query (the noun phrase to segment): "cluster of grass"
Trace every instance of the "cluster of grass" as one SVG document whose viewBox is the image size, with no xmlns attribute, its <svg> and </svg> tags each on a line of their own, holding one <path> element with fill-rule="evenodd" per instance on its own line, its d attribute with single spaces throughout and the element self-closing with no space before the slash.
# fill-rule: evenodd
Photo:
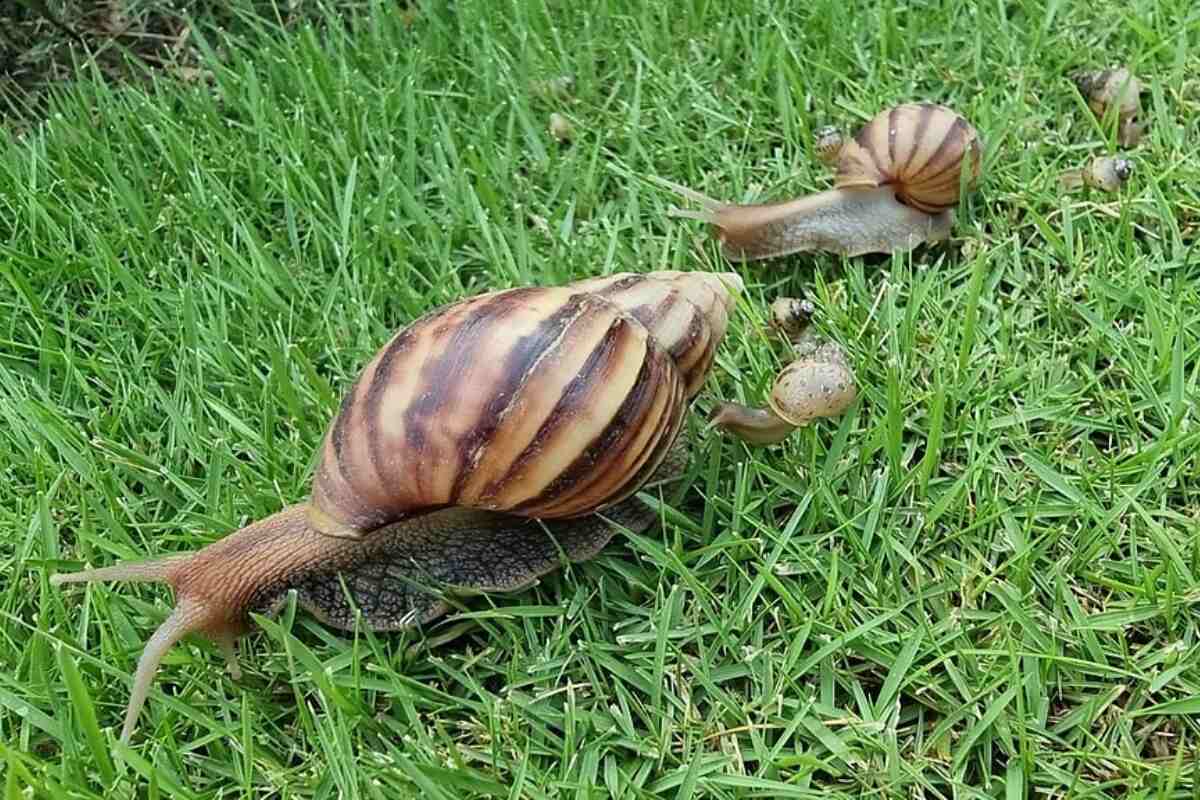
<svg viewBox="0 0 1200 800">
<path fill-rule="evenodd" d="M 415 16 L 381 0 L 319 26 L 279 27 L 250 18 L 238 40 L 196 31 L 204 75 L 123 88 L 85 79 L 54 93 L 45 121 L 0 143 L 0 662 L 0 749 L 5 797 L 530 798 L 1196 796 L 1200 701 L 1200 335 L 1200 168 L 1200 14 L 1184 0 L 1149 2 L 713 2 L 426 3 Z M 50 588 L 53 570 L 197 548 L 306 494 L 315 448 L 343 390 L 390 332 L 430 307 L 479 290 L 646 269 L 738 269 L 750 287 L 694 416 L 695 472 L 687 492 L 663 506 L 664 523 L 513 597 L 478 598 L 441 623 L 408 635 L 336 635 L 302 614 L 287 613 L 247 640 L 242 683 L 223 677 L 216 647 L 193 641 L 170 655 L 130 748 L 114 739 L 137 654 L 169 602 L 160 587 Z M 988 140 L 985 176 L 948 243 L 889 258 L 802 257 L 731 267 L 697 225 L 664 217 L 673 199 L 644 179 L 657 174 L 730 200 L 777 198 L 827 184 L 806 143 L 817 125 L 855 127 L 881 107 L 913 98 L 946 102 L 967 115 Z M 847 345 L 862 399 L 844 418 L 805 429 L 780 446 L 753 450 L 703 431 L 702 412 L 717 398 L 760 401 L 786 354 L 761 333 L 766 303 L 782 293 L 815 301 L 823 333 Z M 1064 75 L 1121 61 L 1147 79 L 1150 134 L 1134 154 L 1136 175 L 1120 195 L 1059 195 L 1056 174 L 1114 146 Z M 562 146 L 545 129 L 554 110 L 572 119 L 575 140 Z M 536 83 L 572 74 L 568 98 L 537 91 Z"/>
<path fill-rule="evenodd" d="M 47 89 L 74 80 L 82 68 L 92 81 L 137 82 L 165 74 L 176 79 L 188 80 L 197 73 L 197 53 L 190 39 L 193 30 L 200 27 L 208 32 L 241 36 L 252 21 L 270 19 L 284 30 L 306 22 L 320 24 L 329 19 L 340 20 L 342 13 L 360 13 L 370 0 L 329 0 L 325 3 L 289 3 L 283 6 L 270 0 L 241 0 L 232 4 L 219 0 L 19 0 L 0 4 L 0 118 L 10 127 L 20 127 L 43 113 Z"/>
</svg>

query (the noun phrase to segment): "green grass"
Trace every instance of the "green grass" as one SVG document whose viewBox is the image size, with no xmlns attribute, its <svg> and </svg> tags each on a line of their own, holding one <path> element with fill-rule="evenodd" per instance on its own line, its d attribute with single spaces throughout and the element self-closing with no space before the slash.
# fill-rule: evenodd
<svg viewBox="0 0 1200 800">
<path fill-rule="evenodd" d="M 1200 15 L 1188 1 L 974 3 L 579 2 L 543 3 L 430 2 L 409 25 L 390 3 L 368 4 L 319 28 L 248 25 L 244 39 L 202 38 L 212 80 L 120 88 L 86 79 L 55 93 L 44 123 L 4 140 L 0 154 L 0 696 L 2 797 L 374 798 L 1196 797 L 1200 726 L 1200 248 L 1193 247 L 1200 224 Z M 129 749 L 115 742 L 135 658 L 170 601 L 160 586 L 49 587 L 54 570 L 196 548 L 306 495 L 315 448 L 344 388 L 390 332 L 430 307 L 476 291 L 626 270 L 728 268 L 698 224 L 664 218 L 674 200 L 644 178 L 656 174 L 730 200 L 776 198 L 824 187 L 829 179 L 807 150 L 812 129 L 831 122 L 852 128 L 886 105 L 915 98 L 946 102 L 966 114 L 987 137 L 986 175 L 947 244 L 892 258 L 799 257 L 737 267 L 750 287 L 694 415 L 695 479 L 645 535 L 617 538 L 597 560 L 556 573 L 526 593 L 470 601 L 464 611 L 413 635 L 336 635 L 303 614 L 286 613 L 247 641 L 242 682 L 229 680 L 215 646 L 195 640 L 170 655 Z M 703 431 L 703 413 L 718 399 L 760 400 L 787 354 L 760 333 L 767 303 L 780 294 L 811 296 L 824 333 L 847 345 L 862 389 L 852 412 L 756 451 Z M 1122 61 L 1148 81 L 1151 128 L 1121 195 L 1057 195 L 1057 172 L 1114 148 L 1064 75 Z M 542 97 L 530 84 L 569 72 L 577 78 L 570 100 Z M 552 110 L 572 118 L 577 139 L 560 147 L 545 130 Z"/>
</svg>

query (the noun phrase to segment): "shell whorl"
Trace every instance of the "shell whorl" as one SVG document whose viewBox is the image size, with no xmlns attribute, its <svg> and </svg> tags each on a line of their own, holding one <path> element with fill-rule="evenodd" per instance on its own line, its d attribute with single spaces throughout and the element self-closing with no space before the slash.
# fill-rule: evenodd
<svg viewBox="0 0 1200 800">
<path fill-rule="evenodd" d="M 576 282 L 571 288 L 604 298 L 642 323 L 671 356 L 683 376 L 686 398 L 691 399 L 699 391 L 715 356 L 716 348 L 724 336 L 736 293 L 740 293 L 743 287 L 740 277 L 733 273 L 716 274 L 699 272 L 659 271 L 647 274 L 626 273 Z"/>
<path fill-rule="evenodd" d="M 971 189 L 978 179 L 981 167 L 981 147 L 978 132 L 963 116 L 944 106 L 928 103 L 913 103 L 898 106 L 881 112 L 866 124 L 843 148 L 835 182 L 838 187 L 871 187 L 894 185 L 901 202 L 928 213 L 936 214 L 956 205 L 959 201 L 962 171 L 969 170 L 964 186 Z"/>
<path fill-rule="evenodd" d="M 681 428 L 688 401 L 702 382 L 724 331 L 732 298 L 716 276 L 706 273 L 652 273 L 648 275 L 620 275 L 556 287 L 519 288 L 476 296 L 440 308 L 399 331 L 369 362 L 345 398 L 325 438 L 313 488 L 309 522 L 320 532 L 354 537 L 400 519 L 447 506 L 473 507 L 547 519 L 577 516 L 607 507 L 634 493 L 659 464 Z"/>
</svg>

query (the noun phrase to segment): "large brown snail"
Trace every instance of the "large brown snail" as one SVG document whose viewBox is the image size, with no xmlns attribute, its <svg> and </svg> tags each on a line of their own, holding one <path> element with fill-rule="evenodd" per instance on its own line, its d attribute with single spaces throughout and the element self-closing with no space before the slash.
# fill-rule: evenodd
<svg viewBox="0 0 1200 800">
<path fill-rule="evenodd" d="M 398 332 L 369 362 L 347 394 L 324 440 L 309 501 L 287 507 L 196 552 L 54 576 L 53 583 L 114 580 L 164 581 L 175 589 L 176 608 L 149 639 L 137 667 L 121 736 L 128 741 L 164 653 L 187 633 L 203 633 L 219 644 L 236 676 L 234 640 L 248 630 L 250 612 L 273 613 L 293 589 L 301 606 L 335 628 L 354 629 L 357 609 L 373 630 L 394 630 L 434 619 L 448 610 L 444 593 L 520 589 L 567 560 L 580 561 L 594 556 L 614 534 L 614 523 L 637 531 L 655 518 L 633 494 L 648 483 L 679 476 L 687 459 L 680 433 L 687 408 L 708 374 L 742 281 L 734 274 L 659 272 L 591 279 L 559 287 L 518 288 L 471 297 L 435 310 Z"/>
<path fill-rule="evenodd" d="M 805 251 L 819 250 L 850 256 L 873 252 L 889 253 L 911 249 L 922 243 L 947 238 L 962 191 L 975 188 L 981 169 L 981 139 L 974 127 L 961 115 L 942 105 L 916 102 L 885 110 L 868 122 L 853 138 L 842 142 L 833 130 L 819 130 L 815 148 L 823 160 L 837 160 L 834 189 L 786 202 L 748 205 L 726 204 L 662 178 L 656 181 L 702 206 L 699 211 L 672 208 L 670 215 L 701 220 L 714 226 L 724 256 L 731 260 L 756 260 Z"/>
</svg>

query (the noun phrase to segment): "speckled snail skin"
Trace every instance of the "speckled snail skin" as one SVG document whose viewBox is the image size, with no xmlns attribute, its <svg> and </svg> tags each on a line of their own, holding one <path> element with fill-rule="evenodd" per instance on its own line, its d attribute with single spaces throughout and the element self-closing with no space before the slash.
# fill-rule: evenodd
<svg viewBox="0 0 1200 800">
<path fill-rule="evenodd" d="M 655 181 L 702 206 L 702 211 L 671 209 L 671 216 L 699 219 L 714 226 L 724 257 L 734 261 L 749 261 L 814 250 L 852 256 L 873 252 L 889 253 L 908 250 L 920 244 L 948 237 L 962 189 L 974 189 L 981 171 L 981 137 L 965 118 L 945 106 L 914 102 L 883 111 L 866 124 L 855 137 L 838 145 L 837 138 L 823 128 L 814 146 L 822 158 L 837 157 L 835 189 L 781 203 L 746 205 L 729 205 L 662 178 Z"/>
<path fill-rule="evenodd" d="M 303 607 L 334 628 L 354 629 L 357 609 L 371 630 L 395 630 L 434 619 L 448 609 L 442 593 L 519 589 L 560 565 L 560 553 L 573 562 L 593 557 L 614 534 L 613 523 L 640 531 L 655 517 L 633 495 L 640 487 L 682 474 L 686 450 L 678 435 L 688 408 L 710 369 L 741 282 L 733 273 L 657 272 L 590 279 L 559 287 L 517 288 L 468 298 L 433 311 L 400 331 L 373 357 L 351 388 L 325 437 L 309 503 L 295 504 L 191 554 L 54 576 L 53 583 L 111 580 L 165 581 L 176 591 L 176 608 L 148 641 L 138 665 L 121 736 L 128 741 L 164 653 L 186 633 L 203 633 L 219 644 L 236 678 L 234 641 L 249 628 L 249 612 L 273 613 L 292 589 Z"/>
</svg>

